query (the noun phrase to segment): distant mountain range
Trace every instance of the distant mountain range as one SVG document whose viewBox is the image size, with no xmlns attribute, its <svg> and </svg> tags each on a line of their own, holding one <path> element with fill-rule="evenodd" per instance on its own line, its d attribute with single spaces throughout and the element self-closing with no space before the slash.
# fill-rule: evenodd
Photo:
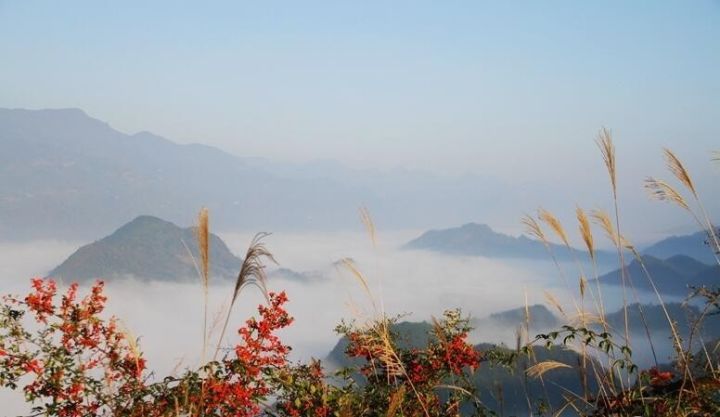
<svg viewBox="0 0 720 417">
<path fill-rule="evenodd" d="M 48 276 L 66 281 L 84 281 L 102 278 L 111 280 L 131 278 L 146 280 L 177 281 L 198 281 L 199 277 L 193 259 L 200 260 L 195 230 L 191 228 L 180 228 L 174 224 L 152 216 L 140 216 L 121 227 L 109 236 L 80 248 L 61 264 L 50 272 Z M 212 233 L 209 241 L 210 253 L 210 276 L 217 279 L 234 279 L 238 274 L 242 261 L 232 254 L 224 242 Z"/>
<path fill-rule="evenodd" d="M 551 254 L 559 261 L 587 260 L 588 256 L 586 251 L 579 249 L 568 250 L 564 245 L 549 243 L 547 249 L 542 242 L 522 235 L 518 237 L 511 236 L 497 232 L 485 224 L 469 223 L 458 227 L 428 231 L 403 245 L 403 249 L 418 249 L 450 254 L 496 258 L 509 258 L 551 260 Z M 714 273 L 710 266 L 718 264 L 707 242 L 707 234 L 703 231 L 685 236 L 673 236 L 662 240 L 642 250 L 648 268 L 664 286 L 665 290 L 676 293 L 687 286 L 712 282 L 707 279 Z M 607 266 L 618 265 L 618 258 L 616 252 L 606 251 L 595 251 L 598 264 Z M 639 278 L 643 277 L 640 265 L 634 261 L 629 266 L 632 276 Z M 615 282 L 616 270 L 601 277 L 602 282 L 611 283 Z M 633 259 L 632 254 L 627 253 L 627 259 Z M 720 272 L 719 266 L 716 272 Z"/>
<path fill-rule="evenodd" d="M 530 332 L 534 332 L 556 327 L 560 325 L 560 320 L 549 310 L 543 304 L 537 304 L 526 307 L 521 307 L 493 313 L 483 320 L 475 322 L 474 326 L 478 327 L 482 327 L 483 323 L 490 323 L 496 326 L 515 329 L 525 324 L 527 314 L 530 319 Z"/>
<path fill-rule="evenodd" d="M 459 227 L 437 230 L 431 230 L 403 245 L 404 249 L 420 249 L 452 254 L 480 256 L 495 258 L 515 258 L 551 260 L 550 254 L 542 242 L 527 237 L 523 235 L 516 237 L 496 232 L 485 224 L 469 223 Z M 578 257 L 587 257 L 587 252 L 576 248 L 573 255 L 564 245 L 549 243 L 549 249 L 558 260 L 563 261 L 574 260 Z M 617 256 L 611 252 L 599 251 L 595 255 L 599 263 L 611 262 L 616 260 Z"/>
<path fill-rule="evenodd" d="M 628 306 L 628 320 L 630 333 L 645 333 L 645 323 L 647 324 L 649 331 L 669 333 L 671 329 L 660 304 L 643 304 L 633 303 Z M 692 323 L 702 315 L 699 307 L 674 302 L 665 304 L 665 308 L 676 326 L 677 330 L 681 337 L 686 338 L 690 332 Z M 710 315 L 704 318 L 701 335 L 709 340 L 720 338 L 720 316 Z M 611 328 L 621 332 L 624 328 L 624 309 L 606 315 L 606 319 Z"/>
<path fill-rule="evenodd" d="M 720 265 L 711 266 L 685 255 L 676 255 L 663 260 L 645 254 L 642 258 L 642 264 L 636 259 L 632 260 L 625 269 L 625 276 L 630 279 L 633 286 L 637 289 L 648 291 L 653 291 L 652 286 L 648 280 L 647 275 L 651 277 L 656 286 L 661 293 L 683 296 L 688 295 L 690 286 L 697 287 L 704 285 L 716 285 L 720 276 Z M 598 278 L 599 282 L 608 285 L 622 286 L 622 273 L 619 268 Z"/>
<path fill-rule="evenodd" d="M 522 207 L 536 203 L 549 188 L 534 184 L 530 187 L 509 186 L 496 179 L 476 176 L 446 177 L 401 169 L 382 171 L 349 169 L 332 160 L 299 164 L 273 162 L 265 159 L 231 155 L 216 148 L 197 144 L 181 145 L 148 132 L 125 134 L 77 109 L 40 110 L 0 109 L 0 239 L 4 241 L 49 238 L 72 240 L 91 239 L 108 233 L 140 214 L 150 214 L 180 224 L 189 222 L 194 212 L 202 206 L 210 208 L 216 230 L 243 230 L 256 231 L 357 229 L 357 208 L 363 205 L 370 207 L 376 224 L 389 228 L 423 228 L 440 218 L 444 221 L 461 222 L 477 216 L 477 207 L 483 207 L 483 217 L 489 221 L 507 218 L 507 207 Z M 501 202 L 487 202 L 482 196 L 501 192 L 506 196 Z"/>
<path fill-rule="evenodd" d="M 644 249 L 642 253 L 662 259 L 666 259 L 675 255 L 684 255 L 693 258 L 706 264 L 717 264 L 717 260 L 708 243 L 708 234 L 703 231 L 692 234 L 681 236 L 672 236 L 664 239 Z"/>
</svg>

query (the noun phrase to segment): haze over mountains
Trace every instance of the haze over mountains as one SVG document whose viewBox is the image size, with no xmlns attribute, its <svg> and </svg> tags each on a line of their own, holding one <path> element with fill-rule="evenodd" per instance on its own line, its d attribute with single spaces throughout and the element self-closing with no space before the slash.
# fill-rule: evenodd
<svg viewBox="0 0 720 417">
<path fill-rule="evenodd" d="M 0 140 L 3 150 L 0 154 L 0 240 L 23 240 L 35 238 L 89 239 L 104 235 L 141 214 L 150 214 L 180 224 L 187 224 L 196 208 L 207 206 L 213 214 L 216 230 L 332 230 L 357 226 L 357 208 L 364 205 L 372 208 L 375 221 L 386 228 L 425 228 L 437 221 L 459 223 L 481 215 L 489 221 L 505 215 L 502 208 L 528 198 L 527 190 L 518 189 L 493 202 L 482 197 L 503 188 L 503 184 L 473 176 L 449 178 L 402 170 L 386 172 L 352 170 L 331 161 L 303 164 L 276 163 L 257 158 L 238 157 L 205 145 L 181 145 L 147 132 L 129 135 L 118 131 L 77 109 L 45 110 L 0 109 Z"/>
<path fill-rule="evenodd" d="M 693 258 L 706 264 L 715 264 L 718 262 L 716 257 L 710 249 L 707 232 L 702 231 L 690 235 L 672 236 L 666 238 L 644 249 L 643 253 L 657 258 L 664 259 L 677 255 L 684 255 Z"/>
<path fill-rule="evenodd" d="M 496 232 L 485 224 L 469 223 L 460 227 L 429 231 L 404 245 L 409 249 L 423 249 L 452 254 L 471 255 L 500 258 L 516 258 L 550 260 L 550 254 L 542 242 L 527 237 L 523 235 L 516 237 Z M 559 261 L 574 260 L 578 256 L 587 256 L 585 252 L 578 249 L 575 254 L 569 252 L 565 246 L 549 243 L 549 249 Z M 616 259 L 616 255 L 605 251 L 596 251 L 596 257 L 599 263 L 611 262 Z"/>
<path fill-rule="evenodd" d="M 691 287 L 715 284 L 720 274 L 720 269 L 710 248 L 705 241 L 707 236 L 705 232 L 700 232 L 685 236 L 673 236 L 662 240 L 642 250 L 644 267 L 631 253 L 627 253 L 627 267 L 625 271 L 637 289 L 653 292 L 652 286 L 647 279 L 645 269 L 649 273 L 661 293 L 683 296 L 687 295 Z M 407 249 L 419 249 L 455 255 L 481 256 L 491 258 L 543 260 L 551 260 L 551 254 L 559 261 L 587 261 L 588 257 L 587 252 L 579 249 L 569 251 L 565 246 L 549 243 L 547 248 L 539 241 L 523 236 L 515 237 L 493 231 L 488 225 L 469 223 L 460 227 L 429 231 L 403 245 Z M 617 254 L 607 251 L 596 251 L 596 258 L 601 271 L 610 271 L 598 277 L 599 281 L 606 285 L 622 286 L 622 274 L 618 266 Z"/>
<path fill-rule="evenodd" d="M 705 285 L 715 285 L 720 276 L 720 266 L 705 264 L 685 255 L 676 255 L 666 259 L 659 259 L 649 255 L 644 255 L 642 265 L 637 259 L 633 259 L 625 269 L 625 273 L 635 288 L 649 292 L 654 291 L 648 279 L 647 274 L 651 276 L 654 283 L 661 293 L 681 296 L 685 296 L 691 291 L 690 287 L 699 287 Z M 606 285 L 622 286 L 622 274 L 620 268 L 598 277 L 598 281 Z"/>
<path fill-rule="evenodd" d="M 168 221 L 152 216 L 143 215 L 124 225 L 108 236 L 80 248 L 49 274 L 53 277 L 81 281 L 98 278 L 110 279 L 132 277 L 150 280 L 183 281 L 196 278 L 197 274 L 193 260 L 198 258 L 196 238 L 192 228 L 183 229 Z M 547 261 L 551 259 L 548 249 L 539 241 L 522 236 L 515 237 L 495 232 L 487 225 L 471 223 L 457 228 L 429 231 L 403 245 L 400 249 L 420 249 L 444 254 L 504 259 Z M 720 271 L 720 266 L 706 264 L 686 255 L 679 254 L 662 260 L 650 255 L 643 255 L 644 266 L 662 293 L 685 296 L 689 287 L 713 284 Z M 231 253 L 225 243 L 215 235 L 211 235 L 212 273 L 220 278 L 233 278 L 237 273 L 241 260 Z M 621 285 L 621 273 L 617 266 L 616 254 L 599 250 L 595 255 L 601 271 L 610 271 L 597 278 L 605 285 Z M 652 245 L 650 249 L 667 247 L 669 241 L 678 252 L 693 252 L 701 233 L 684 237 L 672 237 Z M 628 253 L 629 262 L 626 272 L 638 290 L 652 291 L 642 265 Z M 286 268 L 271 271 L 274 276 L 306 282 L 325 279 L 320 271 L 299 272 Z M 558 261 L 573 261 L 586 258 L 588 254 L 576 248 L 572 252 L 562 245 L 549 244 L 549 249 Z"/>
</svg>

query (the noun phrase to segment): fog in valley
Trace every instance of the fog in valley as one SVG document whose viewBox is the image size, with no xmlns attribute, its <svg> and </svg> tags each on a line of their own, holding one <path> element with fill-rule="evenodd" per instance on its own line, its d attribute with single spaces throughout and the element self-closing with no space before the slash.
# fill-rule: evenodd
<svg viewBox="0 0 720 417">
<path fill-rule="evenodd" d="M 324 359 L 340 337 L 332 330 L 343 319 L 361 323 L 382 311 L 390 315 L 402 315 L 402 320 L 423 321 L 439 315 L 447 308 L 459 308 L 481 325 L 471 334 L 472 342 L 504 343 L 514 347 L 517 328 L 484 323 L 482 319 L 496 312 L 534 304 L 547 304 L 545 292 L 550 292 L 562 303 L 565 311 L 572 312 L 572 297 L 577 297 L 577 287 L 573 284 L 571 293 L 561 276 L 575 272 L 576 266 L 568 263 L 557 266 L 550 260 L 500 260 L 474 256 L 448 255 L 419 250 L 400 250 L 401 245 L 418 235 L 418 231 L 378 231 L 375 244 L 360 224 L 357 232 L 332 233 L 272 234 L 264 240 L 280 265 L 268 264 L 268 290 L 286 291 L 290 299 L 287 308 L 296 321 L 281 333 L 284 341 L 293 347 L 292 360 Z M 203 297 L 201 283 L 180 283 L 148 281 L 139 277 L 106 281 L 106 292 L 109 297 L 105 314 L 117 316 L 128 330 L 140 340 L 140 345 L 151 369 L 163 375 L 198 366 L 202 347 Z M 26 294 L 29 290 L 29 277 L 44 275 L 78 248 L 78 242 L 35 241 L 21 244 L 3 244 L 0 251 L 3 293 Z M 213 326 L 211 347 L 213 351 L 232 292 L 234 282 L 214 280 L 210 286 L 209 303 Z M 258 288 L 248 287 L 243 290 L 233 310 L 230 328 L 239 328 L 264 300 Z M 221 236 L 235 254 L 243 255 L 253 233 L 220 232 Z M 355 276 L 341 263 L 340 259 L 351 259 L 367 280 L 372 295 L 371 299 Z M 605 304 L 607 311 L 613 311 L 622 305 L 621 290 L 606 289 Z M 17 411 L 27 410 L 19 394 L 2 391 L 0 400 L 15 406 Z M 638 349 L 637 361 L 650 364 L 651 358 L 645 349 Z M 237 340 L 233 331 L 228 333 L 224 346 Z M 653 296 L 643 293 L 639 301 L 653 303 Z M 299 273 L 291 275 L 276 273 L 280 267 Z"/>
</svg>

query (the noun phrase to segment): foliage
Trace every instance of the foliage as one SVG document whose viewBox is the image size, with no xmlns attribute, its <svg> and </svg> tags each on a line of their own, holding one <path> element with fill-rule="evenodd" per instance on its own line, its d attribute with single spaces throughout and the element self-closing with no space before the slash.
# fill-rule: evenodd
<svg viewBox="0 0 720 417">
<path fill-rule="evenodd" d="M 475 415 L 486 414 L 475 398 L 468 376 L 480 365 L 481 356 L 466 340 L 469 327 L 458 311 L 447 312 L 442 320 L 435 323 L 432 341 L 424 348 L 398 348 L 397 336 L 382 330 L 390 327 L 391 319 L 376 320 L 370 327 L 341 326 L 340 330 L 351 339 L 346 354 L 368 360 L 360 369 L 367 383 L 357 384 L 348 375 L 350 371 L 341 372 L 341 376 L 327 376 L 319 361 L 294 364 L 287 359 L 290 349 L 275 333 L 293 322 L 283 305 L 288 301 L 285 293 L 268 293 L 268 304 L 258 306 L 259 318 L 249 318 L 238 331 L 240 340 L 223 358 L 181 375 L 153 382 L 136 342 L 119 328 L 116 318 L 105 319 L 101 317 L 106 301 L 102 282 L 96 283 L 86 297 L 77 301 L 78 284 L 73 284 L 60 296 L 53 280 L 33 279 L 33 290 L 25 298 L 5 296 L 0 316 L 0 386 L 11 389 L 22 387 L 34 415 L 66 417 L 95 416 L 362 416 L 457 416 L 464 405 L 476 409 Z"/>
</svg>

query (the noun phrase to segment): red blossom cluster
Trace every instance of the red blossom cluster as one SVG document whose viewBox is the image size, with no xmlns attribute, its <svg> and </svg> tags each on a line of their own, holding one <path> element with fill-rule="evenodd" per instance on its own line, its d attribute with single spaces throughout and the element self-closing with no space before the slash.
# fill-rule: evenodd
<svg viewBox="0 0 720 417">
<path fill-rule="evenodd" d="M 649 381 L 651 386 L 660 386 L 665 385 L 672 381 L 673 377 L 672 372 L 668 371 L 660 371 L 657 367 L 653 367 L 646 371 L 646 375 L 649 377 Z"/>
<path fill-rule="evenodd" d="M 48 315 L 52 315 L 54 312 L 54 307 L 53 300 L 57 291 L 56 283 L 51 280 L 45 281 L 39 278 L 31 279 L 32 287 L 36 290 L 25 297 L 25 301 L 30 311 L 34 312 L 37 320 L 41 322 L 45 323 Z"/>
<path fill-rule="evenodd" d="M 423 349 L 398 349 L 393 340 L 376 337 L 372 332 L 348 329 L 348 355 L 374 361 L 375 367 L 361 366 L 370 384 L 362 387 L 346 379 L 344 384 L 329 383 L 320 362 L 292 364 L 287 360 L 290 349 L 275 333 L 294 322 L 283 306 L 288 300 L 285 293 L 269 293 L 267 305 L 258 306 L 259 318 L 250 318 L 238 331 L 239 341 L 221 360 L 211 362 L 196 370 L 189 370 L 179 377 L 167 377 L 151 384 L 145 374 L 146 364 L 135 344 L 120 331 L 114 318 L 106 320 L 100 317 L 106 302 L 101 281 L 93 285 L 88 295 L 79 300 L 77 284 L 72 284 L 58 300 L 57 285 L 51 280 L 33 279 L 33 291 L 23 299 L 7 297 L 0 310 L 0 387 L 17 388 L 21 381 L 27 398 L 42 415 L 64 417 L 115 416 L 119 417 L 210 416 L 254 417 L 264 415 L 284 417 L 348 415 L 366 416 L 385 415 L 374 412 L 394 406 L 407 415 L 444 416 L 456 415 L 463 398 L 453 392 L 441 399 L 436 386 L 450 377 L 460 377 L 479 366 L 480 356 L 466 340 L 468 330 L 446 321 L 438 327 L 434 341 Z M 26 314 L 40 324 L 39 329 L 30 331 L 23 321 Z M 395 359 L 390 360 L 387 354 L 388 346 L 393 346 Z M 389 398 L 395 398 L 396 405 L 389 405 Z"/>
<path fill-rule="evenodd" d="M 260 319 L 250 318 L 238 332 L 242 341 L 234 347 L 235 357 L 224 359 L 213 375 L 207 377 L 198 391 L 193 394 L 202 411 L 199 415 L 229 415 L 241 417 L 258 415 L 260 411 L 259 403 L 272 392 L 268 379 L 269 373 L 287 366 L 287 356 L 291 348 L 283 344 L 274 332 L 290 325 L 293 320 L 282 306 L 287 302 L 286 293 L 269 293 L 269 306 L 258 306 Z"/>
<path fill-rule="evenodd" d="M 6 297 L 2 311 L 0 331 L 0 384 L 13 388 L 21 378 L 29 378 L 29 382 L 23 387 L 27 400 L 43 404 L 47 414 L 68 417 L 88 416 L 109 413 L 123 408 L 130 402 L 129 398 L 144 387 L 143 376 L 145 361 L 118 329 L 114 318 L 106 321 L 97 317 L 104 309 L 106 298 L 103 294 L 103 282 L 97 282 L 88 295 L 78 302 L 77 297 L 78 284 L 71 285 L 63 295 L 59 306 L 55 305 L 57 286 L 53 280 L 32 279 L 33 291 L 22 299 Z M 27 311 L 43 327 L 35 333 L 28 331 L 21 320 Z"/>
<path fill-rule="evenodd" d="M 396 336 L 391 332 L 393 321 L 388 319 L 368 328 L 344 330 L 349 342 L 345 352 L 348 357 L 365 360 L 358 370 L 374 388 L 382 385 L 387 398 L 394 398 L 398 392 L 405 393 L 401 396 L 408 399 L 402 409 L 410 415 L 454 415 L 462 403 L 469 400 L 465 393 L 475 390 L 467 377 L 478 368 L 481 361 L 481 354 L 467 340 L 468 331 L 467 320 L 460 319 L 458 311 L 448 311 L 443 321 L 437 323 L 428 345 L 420 347 L 404 347 L 397 343 Z M 449 385 L 463 388 L 466 392 L 458 395 L 462 390 L 442 393 L 436 388 Z"/>
</svg>

